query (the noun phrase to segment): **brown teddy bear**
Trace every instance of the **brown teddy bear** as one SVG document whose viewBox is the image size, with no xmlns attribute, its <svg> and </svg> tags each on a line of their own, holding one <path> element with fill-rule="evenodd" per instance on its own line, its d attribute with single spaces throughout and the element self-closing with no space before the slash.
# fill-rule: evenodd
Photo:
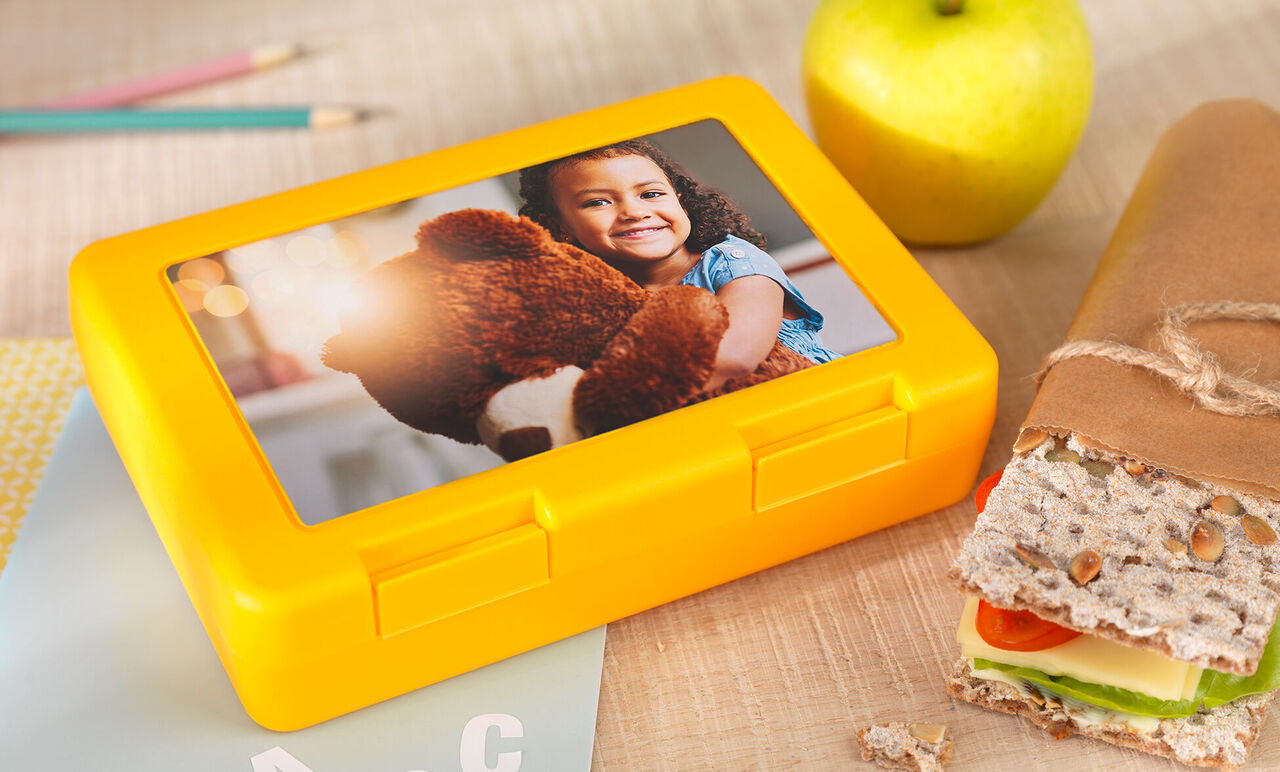
<svg viewBox="0 0 1280 772">
<path fill-rule="evenodd" d="M 416 249 L 372 268 L 356 287 L 362 309 L 343 314 L 340 333 L 326 342 L 322 360 L 331 368 L 356 374 L 370 395 L 395 418 L 412 427 L 468 443 L 483 443 L 510 461 L 667 412 L 675 408 L 812 366 L 812 361 L 777 343 L 755 372 L 707 393 L 702 390 L 712 373 L 718 347 L 728 325 L 728 313 L 713 293 L 685 285 L 646 290 L 594 255 L 554 239 L 547 230 L 528 219 L 496 211 L 470 209 L 446 214 L 419 226 Z"/>
</svg>

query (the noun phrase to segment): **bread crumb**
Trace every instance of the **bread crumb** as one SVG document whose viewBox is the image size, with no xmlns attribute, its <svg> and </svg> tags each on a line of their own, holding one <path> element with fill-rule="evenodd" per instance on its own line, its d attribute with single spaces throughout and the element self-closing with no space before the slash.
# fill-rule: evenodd
<svg viewBox="0 0 1280 772">
<path fill-rule="evenodd" d="M 891 722 L 886 724 L 875 725 L 858 730 L 857 740 L 862 749 L 862 758 L 867 761 L 873 761 L 883 768 L 919 772 L 941 772 L 946 762 L 950 760 L 955 749 L 950 731 L 943 727 L 943 738 L 937 742 L 928 742 L 913 736 L 910 724 L 902 722 Z"/>
</svg>

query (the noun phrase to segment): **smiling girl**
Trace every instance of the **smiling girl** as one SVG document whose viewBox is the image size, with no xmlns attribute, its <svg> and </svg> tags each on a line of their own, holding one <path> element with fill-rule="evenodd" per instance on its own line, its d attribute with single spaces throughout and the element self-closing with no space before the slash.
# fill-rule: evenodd
<svg viewBox="0 0 1280 772">
<path fill-rule="evenodd" d="M 751 227 L 748 219 L 729 198 L 695 179 L 655 147 L 642 140 L 629 140 L 531 167 L 520 173 L 521 213 L 549 229 L 554 236 L 598 256 L 642 286 L 653 288 L 680 284 L 698 286 L 716 294 L 729 312 L 729 326 L 718 349 L 714 373 L 704 389 L 711 390 L 730 380 L 752 373 L 777 341 L 818 364 L 840 356 L 821 342 L 822 315 L 810 306 L 774 259 L 764 252 L 765 238 Z"/>
</svg>

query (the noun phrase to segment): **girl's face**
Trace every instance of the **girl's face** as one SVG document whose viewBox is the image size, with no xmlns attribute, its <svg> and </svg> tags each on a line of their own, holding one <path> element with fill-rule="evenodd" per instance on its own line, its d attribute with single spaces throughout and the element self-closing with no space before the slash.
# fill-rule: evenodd
<svg viewBox="0 0 1280 772">
<path fill-rule="evenodd" d="M 674 256 L 687 256 L 685 245 L 691 230 L 690 221 L 670 181 L 660 167 L 649 158 L 639 155 L 625 155 L 611 158 L 578 161 L 553 170 L 550 181 L 551 193 L 565 231 L 584 249 L 604 259 L 636 263 L 654 262 Z"/>
</svg>

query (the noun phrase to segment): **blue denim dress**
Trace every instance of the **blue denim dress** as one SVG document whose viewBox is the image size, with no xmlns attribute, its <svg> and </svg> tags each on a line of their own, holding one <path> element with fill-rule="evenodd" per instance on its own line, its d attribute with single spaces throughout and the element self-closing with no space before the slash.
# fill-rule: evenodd
<svg viewBox="0 0 1280 772">
<path fill-rule="evenodd" d="M 801 318 L 782 320 L 777 339 L 785 346 L 818 363 L 825 363 L 841 356 L 824 345 L 818 335 L 823 325 L 823 316 L 806 302 L 799 290 L 789 279 L 775 260 L 765 252 L 749 242 L 729 234 L 726 239 L 703 252 L 700 259 L 681 280 L 680 284 L 700 287 L 716 293 L 726 284 L 735 279 L 753 275 L 767 276 L 777 282 L 783 289 L 785 294 L 801 312 Z"/>
</svg>

